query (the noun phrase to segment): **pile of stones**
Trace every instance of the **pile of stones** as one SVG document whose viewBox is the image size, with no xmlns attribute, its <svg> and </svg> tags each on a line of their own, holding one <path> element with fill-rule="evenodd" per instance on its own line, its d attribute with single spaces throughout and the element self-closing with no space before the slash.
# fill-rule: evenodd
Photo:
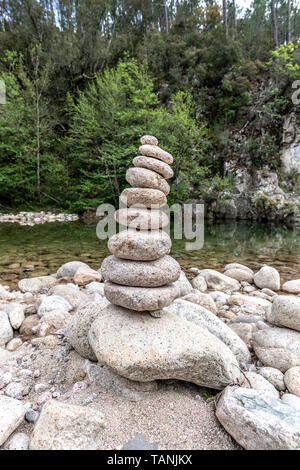
<svg viewBox="0 0 300 470">
<path fill-rule="evenodd" d="M 169 222 L 168 215 L 159 208 L 166 204 L 166 198 L 171 188 L 165 179 L 173 177 L 173 171 L 169 165 L 174 161 L 172 155 L 158 147 L 158 140 L 152 136 L 146 135 L 141 138 L 142 145 L 139 149 L 142 155 L 134 158 L 133 162 L 134 166 L 127 171 L 126 180 L 133 187 L 124 190 L 119 198 L 128 207 L 119 209 L 115 214 L 115 219 L 118 223 L 127 228 L 109 238 L 108 248 L 112 254 L 104 260 L 101 269 L 101 273 L 105 281 L 104 291 L 107 299 L 113 304 L 137 311 L 149 311 L 152 316 L 161 316 L 161 309 L 170 305 L 177 296 L 179 290 L 174 282 L 178 280 L 180 275 L 180 267 L 176 260 L 168 255 L 171 248 L 171 240 L 168 234 L 162 230 Z"/>
<path fill-rule="evenodd" d="M 57 214 L 49 212 L 42 211 L 37 213 L 33 212 L 25 212 L 23 211 L 17 214 L 0 214 L 0 222 L 7 223 L 18 223 L 19 225 L 23 225 L 32 226 L 38 224 L 43 224 L 47 222 L 56 222 L 75 221 L 79 220 L 79 216 L 76 214 L 71 214 L 61 213 Z"/>
</svg>

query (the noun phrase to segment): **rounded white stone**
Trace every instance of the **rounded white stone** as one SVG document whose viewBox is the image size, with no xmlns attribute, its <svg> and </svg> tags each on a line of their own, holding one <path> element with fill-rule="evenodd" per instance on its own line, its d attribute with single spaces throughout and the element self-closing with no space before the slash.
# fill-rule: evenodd
<svg viewBox="0 0 300 470">
<path fill-rule="evenodd" d="M 171 248 L 171 240 L 168 234 L 162 231 L 157 230 L 149 231 L 137 231 L 129 229 L 130 230 L 125 230 L 114 235 L 109 239 L 108 246 L 110 252 L 114 255 L 120 258 L 135 260 L 140 261 L 155 260 L 169 253 Z"/>
</svg>

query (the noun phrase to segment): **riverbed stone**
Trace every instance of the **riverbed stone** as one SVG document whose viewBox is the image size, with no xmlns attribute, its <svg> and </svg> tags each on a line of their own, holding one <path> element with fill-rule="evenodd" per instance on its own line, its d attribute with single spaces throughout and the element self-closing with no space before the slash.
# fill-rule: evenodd
<svg viewBox="0 0 300 470">
<path fill-rule="evenodd" d="M 259 297 L 247 295 L 239 293 L 230 296 L 228 300 L 228 305 L 246 306 L 250 305 L 256 308 L 257 308 L 257 313 L 260 313 L 265 312 L 267 308 L 271 308 L 272 304 L 269 300 L 263 299 Z M 262 307 L 260 308 L 257 307 Z"/>
<path fill-rule="evenodd" d="M 207 284 L 205 278 L 201 275 L 197 275 L 196 277 L 191 280 L 191 284 L 195 290 L 196 289 L 203 293 L 207 291 Z"/>
<path fill-rule="evenodd" d="M 16 330 L 20 328 L 21 325 L 25 318 L 24 307 L 22 304 L 18 304 L 18 303 L 13 302 L 9 304 L 3 309 L 7 314 L 12 328 Z"/>
<path fill-rule="evenodd" d="M 4 443 L 16 428 L 20 425 L 24 418 L 26 412 L 26 408 L 23 403 L 18 400 L 4 395 L 0 395 L 0 446 Z"/>
<path fill-rule="evenodd" d="M 284 393 L 281 398 L 282 402 L 283 402 L 291 406 L 300 412 L 300 397 L 290 393 Z"/>
<path fill-rule="evenodd" d="M 209 288 L 225 292 L 229 292 L 238 291 L 241 287 L 240 283 L 236 280 L 221 273 L 215 270 L 209 269 L 205 269 L 200 271 L 199 275 L 205 278 L 207 284 Z"/>
<path fill-rule="evenodd" d="M 141 188 L 150 188 L 162 191 L 166 195 L 168 195 L 170 191 L 170 187 L 166 180 L 160 175 L 154 171 L 148 169 L 137 167 L 132 167 L 127 170 L 126 175 L 126 180 L 132 187 Z"/>
<path fill-rule="evenodd" d="M 140 140 L 142 145 L 147 145 L 157 146 L 158 144 L 158 140 L 155 136 L 149 135 L 143 135 Z"/>
<path fill-rule="evenodd" d="M 26 278 L 19 281 L 18 286 L 18 287 L 21 291 L 21 292 L 25 293 L 29 292 L 33 294 L 36 294 L 42 291 L 42 289 L 49 289 L 57 283 L 57 279 L 53 276 L 38 276 L 40 277 L 30 278 Z"/>
<path fill-rule="evenodd" d="M 112 236 L 108 242 L 108 247 L 111 253 L 117 257 L 131 260 L 142 261 L 148 261 L 155 260 L 169 253 L 171 248 L 171 240 L 169 236 L 166 232 L 155 230 L 149 232 L 143 231 L 137 231 L 129 229 L 120 232 Z"/>
<path fill-rule="evenodd" d="M 37 314 L 33 314 L 26 317 L 22 323 L 22 324 L 19 331 L 22 336 L 26 339 L 30 338 L 34 334 L 32 329 L 38 325 L 40 318 Z"/>
<path fill-rule="evenodd" d="M 225 266 L 224 271 L 235 269 L 241 269 L 246 271 L 250 274 L 254 275 L 254 274 L 253 270 L 246 266 L 239 263 L 230 263 Z"/>
<path fill-rule="evenodd" d="M 85 286 L 85 290 L 88 295 L 90 294 L 97 293 L 100 295 L 104 296 L 104 283 L 102 282 L 96 282 L 94 281 Z"/>
<path fill-rule="evenodd" d="M 15 433 L 9 440 L 5 446 L 6 450 L 12 450 L 23 451 L 28 450 L 29 442 L 29 437 L 27 434 L 23 433 Z"/>
<path fill-rule="evenodd" d="M 294 294 L 300 294 L 300 279 L 296 279 L 298 280 L 293 280 L 285 282 L 282 286 L 282 290 L 289 293 Z"/>
<path fill-rule="evenodd" d="M 281 295 L 276 297 L 273 303 L 272 308 L 268 314 L 267 313 L 267 318 L 269 322 L 275 325 L 290 328 L 295 330 L 300 331 L 300 298 L 296 296 L 287 296 Z"/>
<path fill-rule="evenodd" d="M 146 168 L 150 170 L 154 171 L 159 174 L 164 178 L 168 179 L 173 177 L 174 173 L 171 167 L 167 164 L 157 159 L 149 157 L 143 156 L 138 156 L 133 159 L 133 163 L 135 167 L 139 167 Z"/>
<path fill-rule="evenodd" d="M 285 328 L 271 327 L 273 328 L 265 328 L 257 330 L 253 333 L 252 340 L 253 348 L 257 356 L 263 365 L 276 368 L 284 373 L 293 366 L 300 366 L 300 332 Z"/>
<path fill-rule="evenodd" d="M 67 337 L 70 343 L 80 356 L 95 361 L 97 360 L 95 355 L 88 341 L 88 332 L 93 322 L 109 303 L 107 299 L 96 293 L 87 296 L 87 297 L 79 306 L 67 325 L 66 332 Z"/>
<path fill-rule="evenodd" d="M 263 390 L 276 397 L 279 397 L 279 393 L 273 385 L 266 379 L 263 376 L 251 371 L 246 371 L 240 384 L 241 387 L 254 389 L 257 390 Z"/>
<path fill-rule="evenodd" d="M 118 258 L 112 255 L 104 259 L 101 268 L 101 272 L 104 279 L 120 285 L 136 287 L 159 287 L 174 282 L 179 278 L 181 270 L 179 265 L 175 259 L 168 255 L 166 255 L 154 261 L 135 261 Z"/>
<path fill-rule="evenodd" d="M 232 330 L 236 333 L 247 346 L 249 348 L 253 347 L 252 346 L 252 339 L 253 327 L 251 323 L 232 323 L 231 325 L 230 321 L 228 324 Z"/>
<path fill-rule="evenodd" d="M 173 157 L 171 154 L 157 146 L 147 144 L 139 147 L 139 150 L 142 155 L 156 158 L 170 165 L 173 163 Z"/>
<path fill-rule="evenodd" d="M 59 268 L 57 272 L 57 277 L 60 278 L 68 277 L 73 278 L 76 272 L 80 266 L 90 267 L 87 264 L 80 261 L 72 261 L 67 263 L 66 263 Z"/>
<path fill-rule="evenodd" d="M 270 367 L 260 367 L 257 372 L 260 375 L 270 382 L 278 391 L 285 391 L 286 387 L 284 381 L 284 375 L 280 370 Z"/>
<path fill-rule="evenodd" d="M 233 353 L 239 363 L 248 363 L 251 359 L 250 353 L 245 343 L 240 339 L 238 335 L 213 313 L 203 307 L 187 301 L 183 299 L 176 299 L 172 304 L 165 308 L 166 311 L 180 318 L 180 319 L 188 321 L 208 331 L 224 343 Z"/>
<path fill-rule="evenodd" d="M 69 312 L 72 308 L 72 307 L 66 299 L 60 296 L 54 295 L 50 295 L 52 296 L 42 297 L 42 298 L 38 303 L 38 308 L 37 312 L 40 318 L 44 316 L 45 314 L 54 310 L 60 310 Z"/>
<path fill-rule="evenodd" d="M 280 276 L 278 271 L 274 268 L 270 266 L 264 265 L 254 276 L 254 281 L 257 287 L 262 288 L 260 289 L 267 288 L 268 288 L 274 291 L 278 291 L 280 288 Z"/>
<path fill-rule="evenodd" d="M 72 308 L 76 308 L 82 301 L 84 299 L 85 295 L 77 286 L 71 283 L 67 284 L 65 284 L 57 285 L 50 289 L 48 293 L 51 297 L 51 295 L 63 297 L 72 307 Z"/>
<path fill-rule="evenodd" d="M 166 285 L 159 287 L 131 287 L 115 284 L 106 280 L 104 287 L 105 297 L 112 303 L 135 311 L 146 311 L 148 310 L 153 311 L 160 310 L 169 305 L 178 295 L 178 288 L 173 284 Z"/>
<path fill-rule="evenodd" d="M 235 387 L 227 387 L 218 400 L 216 408 L 216 416 L 229 434 L 243 447 L 247 450 L 300 450 L 300 444 L 299 440 L 300 430 L 300 413 L 296 408 L 265 391 L 251 389 L 233 386 Z"/>
<path fill-rule="evenodd" d="M 240 380 L 240 373 L 236 358 L 226 345 L 206 330 L 167 312 L 160 318 L 153 318 L 147 313 L 139 313 L 110 304 L 93 323 L 89 332 L 89 341 L 100 363 L 109 366 L 117 373 L 132 380 L 144 382 L 163 379 L 177 379 L 191 382 L 216 389 L 221 389 L 228 384 Z"/>
<path fill-rule="evenodd" d="M 253 282 L 253 274 L 247 270 L 238 268 L 233 268 L 231 269 L 227 269 L 224 273 L 224 275 L 228 276 L 241 282 L 241 281 L 245 281 L 250 283 Z"/>
<path fill-rule="evenodd" d="M 168 226 L 169 222 L 169 218 L 167 214 L 162 211 L 158 210 L 147 210 L 139 208 L 123 208 L 125 209 L 120 209 L 115 212 L 114 217 L 117 222 L 122 225 L 131 228 L 131 229 L 146 230 L 150 229 L 155 230 Z"/>
<path fill-rule="evenodd" d="M 155 208 L 157 209 L 166 205 L 167 201 L 166 195 L 161 191 L 156 189 L 146 188 L 127 188 L 122 191 L 120 198 L 122 203 L 129 207 L 133 206 L 137 207 L 150 208 Z"/>
<path fill-rule="evenodd" d="M 8 316 L 6 312 L 0 310 L 0 348 L 4 348 L 7 343 L 13 338 L 13 330 L 11 324 L 10 324 Z"/>
<path fill-rule="evenodd" d="M 101 280 L 101 276 L 99 272 L 88 267 L 84 266 L 80 266 L 74 275 L 74 281 L 77 285 L 82 286 L 94 281 L 96 282 L 100 282 Z"/>
<path fill-rule="evenodd" d="M 9 341 L 6 346 L 6 349 L 11 352 L 14 351 L 19 348 L 23 344 L 21 339 L 18 337 L 16 337 Z"/>
<path fill-rule="evenodd" d="M 300 397 L 300 368 L 299 366 L 297 367 L 293 367 L 287 370 L 284 376 L 284 381 L 287 388 L 289 392 L 299 397 Z"/>
<path fill-rule="evenodd" d="M 203 307 L 208 310 L 215 314 L 217 314 L 217 308 L 215 303 L 213 299 L 209 294 L 205 294 L 195 289 L 194 290 L 194 291 L 187 295 L 183 297 L 183 300 L 185 300 L 196 304 Z"/>
<path fill-rule="evenodd" d="M 187 278 L 184 272 L 185 271 L 181 271 L 180 275 L 178 280 L 173 283 L 177 287 L 178 291 L 178 297 L 182 297 L 192 292 L 193 290 L 193 288 L 190 282 Z"/>
<path fill-rule="evenodd" d="M 40 416 L 30 437 L 30 450 L 94 450 L 99 449 L 101 437 L 106 424 L 103 414 L 97 408 L 83 406 L 73 405 L 55 400 L 49 400 L 43 407 Z"/>
</svg>

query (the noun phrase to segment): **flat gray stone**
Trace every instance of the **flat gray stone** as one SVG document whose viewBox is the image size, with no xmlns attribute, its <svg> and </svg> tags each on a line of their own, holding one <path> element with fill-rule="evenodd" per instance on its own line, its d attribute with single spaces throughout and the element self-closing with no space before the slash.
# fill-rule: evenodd
<svg viewBox="0 0 300 470">
<path fill-rule="evenodd" d="M 104 285 L 105 296 L 113 304 L 136 311 L 155 311 L 160 310 L 169 305 L 178 295 L 178 290 L 174 283 L 159 287 L 132 287 L 115 284 L 107 280 Z"/>
<path fill-rule="evenodd" d="M 168 195 L 170 191 L 170 187 L 166 180 L 160 175 L 154 171 L 148 169 L 137 167 L 132 167 L 127 170 L 126 175 L 126 180 L 132 187 L 141 188 L 149 188 L 156 189 L 162 191 L 166 195 Z"/>
<path fill-rule="evenodd" d="M 157 146 L 147 144 L 139 147 L 139 151 L 140 151 L 142 155 L 156 158 L 170 165 L 173 163 L 173 158 L 171 154 L 165 151 L 159 147 Z"/>
<path fill-rule="evenodd" d="M 73 277 L 80 266 L 90 267 L 87 264 L 80 261 L 72 261 L 67 263 L 66 263 L 59 268 L 57 272 L 57 277 L 59 278 L 68 277 L 73 278 Z"/>
<path fill-rule="evenodd" d="M 89 332 L 89 342 L 100 364 L 106 365 L 120 375 L 135 381 L 145 382 L 163 379 L 174 379 L 183 380 L 216 389 L 223 389 L 227 384 L 239 382 L 241 375 L 236 358 L 226 345 L 206 330 L 167 312 L 160 318 L 154 318 L 146 313 L 139 313 L 110 304 L 93 323 Z"/>
<path fill-rule="evenodd" d="M 170 256 L 166 255 L 154 261 L 135 261 L 118 258 L 112 255 L 104 259 L 101 268 L 101 273 L 104 279 L 112 282 L 116 284 L 135 287 L 157 287 L 169 284 L 175 281 L 179 278 L 181 269 L 177 261 Z"/>
<path fill-rule="evenodd" d="M 156 189 L 144 188 L 127 188 L 122 191 L 120 198 L 122 203 L 129 207 L 133 206 L 137 207 L 150 208 L 155 208 L 157 209 L 166 205 L 167 201 L 166 195 L 161 191 Z"/>
<path fill-rule="evenodd" d="M 127 259 L 139 261 L 148 261 L 155 260 L 169 253 L 171 248 L 171 240 L 168 234 L 162 231 L 157 230 L 149 231 L 137 231 L 129 229 L 120 232 L 114 235 L 109 239 L 108 246 L 111 253 L 117 257 Z"/>
<path fill-rule="evenodd" d="M 218 338 L 233 352 L 239 363 L 247 363 L 251 361 L 251 356 L 246 344 L 242 341 L 238 335 L 213 313 L 201 306 L 192 303 L 183 299 L 177 299 L 172 304 L 165 308 L 166 311 L 205 329 Z"/>
<path fill-rule="evenodd" d="M 158 210 L 150 210 L 138 208 L 131 208 L 118 209 L 114 215 L 115 220 L 120 224 L 131 229 L 146 230 L 150 229 L 155 230 L 168 226 L 169 222 L 169 218 L 165 212 Z"/>
</svg>

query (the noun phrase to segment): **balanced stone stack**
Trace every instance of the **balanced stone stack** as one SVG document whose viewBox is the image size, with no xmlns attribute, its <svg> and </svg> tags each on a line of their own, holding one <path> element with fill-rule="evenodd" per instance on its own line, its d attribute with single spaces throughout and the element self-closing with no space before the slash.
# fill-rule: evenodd
<svg viewBox="0 0 300 470">
<path fill-rule="evenodd" d="M 173 162 L 173 156 L 158 146 L 158 140 L 153 136 L 146 135 L 141 138 L 140 156 L 134 157 L 133 162 L 134 166 L 127 171 L 126 180 L 133 187 L 124 190 L 119 198 L 126 207 L 115 212 L 115 219 L 118 223 L 127 228 L 111 237 L 107 245 L 112 254 L 102 262 L 101 272 L 105 281 L 104 290 L 106 297 L 111 303 L 136 311 L 149 311 L 152 316 L 160 316 L 163 308 L 169 306 L 178 295 L 178 288 L 174 283 L 180 277 L 180 267 L 176 260 L 168 255 L 171 248 L 171 241 L 169 235 L 162 229 L 168 225 L 170 219 L 161 209 L 166 203 L 170 187 L 166 179 L 173 177 L 173 171 L 169 165 Z"/>
</svg>

